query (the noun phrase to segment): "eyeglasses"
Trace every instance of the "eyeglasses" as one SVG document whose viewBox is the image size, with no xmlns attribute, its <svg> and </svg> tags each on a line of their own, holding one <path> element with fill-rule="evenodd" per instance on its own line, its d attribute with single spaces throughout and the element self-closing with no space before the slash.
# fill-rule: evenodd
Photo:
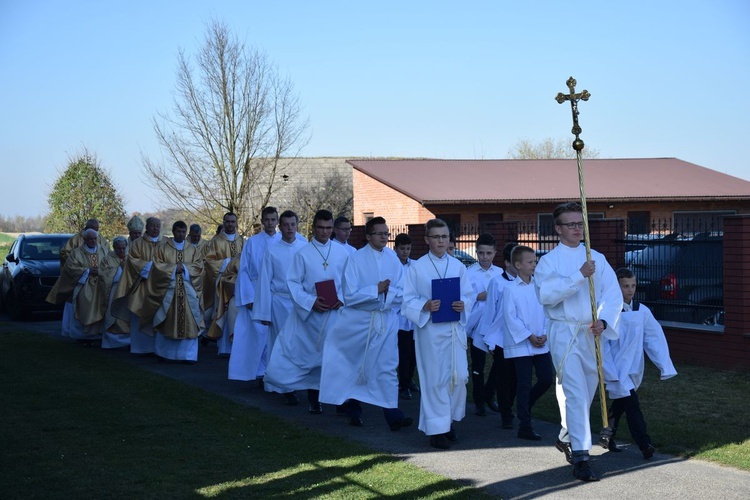
<svg viewBox="0 0 750 500">
<path fill-rule="evenodd" d="M 433 240 L 447 240 L 449 239 L 449 235 L 428 235 L 427 238 L 429 238 Z"/>
<path fill-rule="evenodd" d="M 348 232 L 352 231 L 352 228 L 350 227 L 347 228 L 343 227 L 335 227 L 335 229 L 342 231 Z"/>
<path fill-rule="evenodd" d="M 569 223 L 561 223 L 557 225 L 562 226 L 564 226 L 572 230 L 577 228 L 578 229 L 582 229 L 584 226 L 584 222 L 571 222 Z"/>
<path fill-rule="evenodd" d="M 324 226 L 316 225 L 314 226 L 316 229 L 329 231 L 333 229 L 333 226 Z"/>
<path fill-rule="evenodd" d="M 374 233 L 369 233 L 370 235 L 375 236 L 383 236 L 388 237 L 392 234 L 389 232 L 372 232 Z"/>
</svg>

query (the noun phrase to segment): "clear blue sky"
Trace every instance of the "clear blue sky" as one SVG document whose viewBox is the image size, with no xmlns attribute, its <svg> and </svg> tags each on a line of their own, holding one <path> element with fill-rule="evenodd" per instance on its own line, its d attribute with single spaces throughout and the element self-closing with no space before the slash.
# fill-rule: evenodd
<svg viewBox="0 0 750 500">
<path fill-rule="evenodd" d="M 518 139 L 571 138 L 570 105 L 558 105 L 553 98 L 572 74 L 593 97 L 581 106 L 582 139 L 604 157 L 676 157 L 750 181 L 750 7 L 748 0 L 607 2 L 601 1 L 470 2 L 408 1 L 353 2 L 297 1 L 81 1 L 1 0 L 0 9 L 0 215 L 32 215 L 47 212 L 47 193 L 69 158 L 84 147 L 97 154 L 124 196 L 127 212 L 154 210 L 153 194 L 141 173 L 140 152 L 156 159 L 160 155 L 150 121 L 157 112 L 171 110 L 177 50 L 193 53 L 210 19 L 224 20 L 239 37 L 263 50 L 294 83 L 311 125 L 312 140 L 302 153 L 307 156 L 384 156 L 458 158 L 504 158 Z"/>
</svg>

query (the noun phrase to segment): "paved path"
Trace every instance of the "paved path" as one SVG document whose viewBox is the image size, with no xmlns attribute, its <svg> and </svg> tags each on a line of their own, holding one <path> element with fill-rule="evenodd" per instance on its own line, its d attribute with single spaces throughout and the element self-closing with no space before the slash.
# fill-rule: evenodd
<svg viewBox="0 0 750 500">
<path fill-rule="evenodd" d="M 217 357 L 214 348 L 202 346 L 196 366 L 159 363 L 152 356 L 136 357 L 121 351 L 105 351 L 106 355 L 223 396 L 244 405 L 250 406 L 325 433 L 358 441 L 376 450 L 396 455 L 420 467 L 482 489 L 492 495 L 504 498 L 569 498 L 573 496 L 583 499 L 636 499 L 651 498 L 680 500 L 690 498 L 732 500 L 747 500 L 750 496 L 750 473 L 697 460 L 688 460 L 657 453 L 650 461 L 644 461 L 636 445 L 626 445 L 622 453 L 609 453 L 597 446 L 592 449 L 592 466 L 603 480 L 596 483 L 583 483 L 572 478 L 570 466 L 553 446 L 559 426 L 543 422 L 535 422 L 535 428 L 544 438 L 538 443 L 517 439 L 513 430 L 501 430 L 499 415 L 479 417 L 468 411 L 464 420 L 456 425 L 459 441 L 448 451 L 438 451 L 429 447 L 425 436 L 415 428 L 419 409 L 418 400 L 402 401 L 401 408 L 415 419 L 415 426 L 392 433 L 386 425 L 380 409 L 364 404 L 364 428 L 354 428 L 329 405 L 325 405 L 325 413 L 319 416 L 308 415 L 305 404 L 288 408 L 279 396 L 263 392 L 253 383 L 226 380 L 227 359 Z M 59 333 L 59 321 L 42 321 L 21 324 L 17 326 L 52 335 Z M 303 404 L 305 394 L 299 393 Z"/>
</svg>

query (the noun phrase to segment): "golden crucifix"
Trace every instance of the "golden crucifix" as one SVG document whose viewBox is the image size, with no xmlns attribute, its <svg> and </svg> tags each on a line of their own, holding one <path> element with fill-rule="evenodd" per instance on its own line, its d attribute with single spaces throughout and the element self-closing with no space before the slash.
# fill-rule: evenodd
<svg viewBox="0 0 750 500">
<path fill-rule="evenodd" d="M 578 122 L 578 100 L 588 101 L 590 94 L 586 89 L 579 93 L 575 93 L 576 80 L 571 76 L 566 83 L 569 89 L 569 94 L 558 93 L 555 99 L 561 104 L 566 101 L 570 101 L 572 110 L 573 126 L 571 131 L 575 136 L 572 146 L 576 152 L 580 195 L 584 228 L 584 237 L 587 260 L 591 260 L 591 250 L 589 234 L 588 219 L 582 163 L 582 152 L 585 143 L 579 138 L 582 130 Z M 604 437 L 611 436 L 611 430 L 609 429 L 602 363 L 600 336 L 595 336 L 596 356 L 599 378 L 599 389 Z M 592 318 L 594 324 L 597 320 L 597 307 L 593 276 L 588 277 Z"/>
</svg>

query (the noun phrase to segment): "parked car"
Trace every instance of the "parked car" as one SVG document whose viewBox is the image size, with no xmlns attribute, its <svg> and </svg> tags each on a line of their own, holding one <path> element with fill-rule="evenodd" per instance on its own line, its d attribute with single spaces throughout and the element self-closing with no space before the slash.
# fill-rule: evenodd
<svg viewBox="0 0 750 500">
<path fill-rule="evenodd" d="M 650 241 L 644 248 L 630 252 L 628 256 L 628 264 L 634 272 L 638 280 L 638 287 L 635 298 L 650 307 L 657 319 L 698 324 L 723 324 L 723 234 L 701 233 L 689 239 L 666 239 Z"/>
<path fill-rule="evenodd" d="M 464 251 L 456 249 L 453 254 L 453 258 L 454 257 L 462 262 L 467 268 L 477 262 L 477 259 L 472 256 L 468 253 Z"/>
<path fill-rule="evenodd" d="M 2 271 L 0 275 L 0 304 L 12 319 L 17 320 L 34 311 L 62 310 L 62 306 L 50 304 L 44 300 L 60 275 L 60 250 L 72 235 L 68 234 L 21 234 L 12 245 L 8 254 L 2 262 Z"/>
</svg>

